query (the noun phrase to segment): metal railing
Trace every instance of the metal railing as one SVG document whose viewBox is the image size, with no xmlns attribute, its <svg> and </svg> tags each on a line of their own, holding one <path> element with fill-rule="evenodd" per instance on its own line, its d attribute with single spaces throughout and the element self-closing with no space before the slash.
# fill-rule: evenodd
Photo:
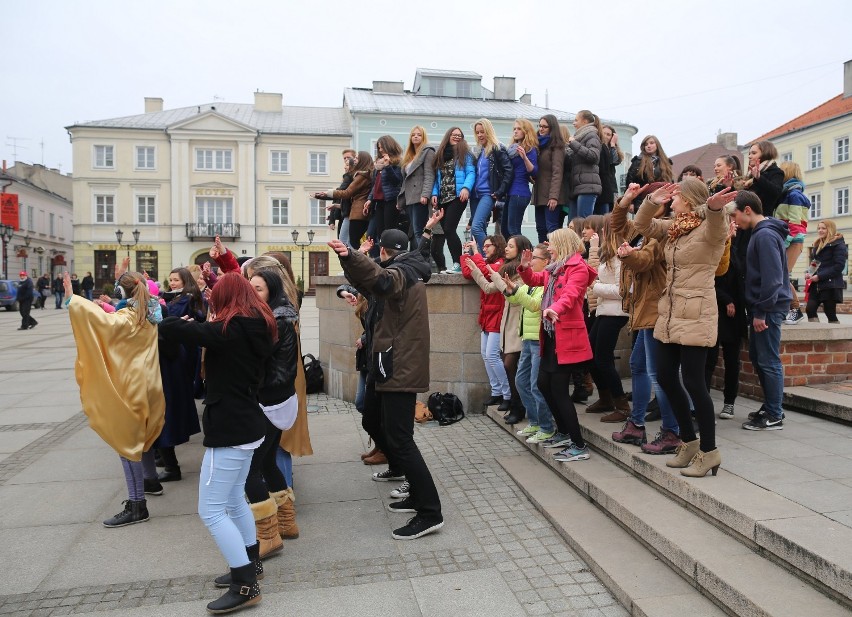
<svg viewBox="0 0 852 617">
<path fill-rule="evenodd" d="M 235 239 L 240 237 L 240 224 L 232 223 L 227 224 L 217 223 L 186 223 L 186 237 L 192 240 L 198 238 L 211 239 L 218 235 L 223 238 Z"/>
</svg>

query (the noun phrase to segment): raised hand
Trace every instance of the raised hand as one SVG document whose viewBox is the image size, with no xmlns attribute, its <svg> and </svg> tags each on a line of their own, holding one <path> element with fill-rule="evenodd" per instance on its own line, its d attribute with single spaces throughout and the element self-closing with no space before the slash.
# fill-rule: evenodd
<svg viewBox="0 0 852 617">
<path fill-rule="evenodd" d="M 707 201 L 707 206 L 710 210 L 717 211 L 721 210 L 724 206 L 734 200 L 737 194 L 737 191 L 733 191 L 731 187 L 727 187 L 711 196 Z"/>
<path fill-rule="evenodd" d="M 628 200 L 632 202 L 636 197 L 641 189 L 641 186 L 637 183 L 631 183 L 627 188 L 624 194 L 623 198 Z"/>
<path fill-rule="evenodd" d="M 624 241 L 617 249 L 617 253 L 618 257 L 623 258 L 631 254 L 631 253 L 637 249 L 628 243 Z"/>
<path fill-rule="evenodd" d="M 66 271 L 63 275 L 62 279 L 63 281 L 63 285 L 64 297 L 67 298 L 71 297 L 73 294 L 73 289 L 69 273 Z"/>
<path fill-rule="evenodd" d="M 374 240 L 370 238 L 366 238 L 359 248 L 359 252 L 366 254 L 373 248 L 374 244 Z"/>
<path fill-rule="evenodd" d="M 214 246 L 221 256 L 227 253 L 227 250 L 222 243 L 219 235 L 216 235 L 214 241 Z"/>
<path fill-rule="evenodd" d="M 341 257 L 347 257 L 349 254 L 349 248 L 346 244 L 339 240 L 335 239 L 326 243 L 331 248 Z"/>
<path fill-rule="evenodd" d="M 652 193 L 649 198 L 652 202 L 658 205 L 662 205 L 670 201 L 673 197 L 678 185 L 674 183 L 667 183 Z"/>
<path fill-rule="evenodd" d="M 431 230 L 439 222 L 443 219 L 444 215 L 444 209 L 433 209 L 431 216 L 427 221 L 423 229 L 427 229 Z"/>
<path fill-rule="evenodd" d="M 521 255 L 520 266 L 527 268 L 531 266 L 532 260 L 532 251 L 528 249 L 523 250 Z"/>
<path fill-rule="evenodd" d="M 501 276 L 508 292 L 513 293 L 516 286 L 507 273 L 505 273 Z"/>
</svg>

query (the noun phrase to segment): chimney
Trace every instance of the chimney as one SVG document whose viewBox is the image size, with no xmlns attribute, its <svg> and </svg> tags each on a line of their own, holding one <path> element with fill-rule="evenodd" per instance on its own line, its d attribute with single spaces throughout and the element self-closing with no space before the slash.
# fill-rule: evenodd
<svg viewBox="0 0 852 617">
<path fill-rule="evenodd" d="M 373 81 L 373 94 L 404 94 L 404 83 L 401 81 Z"/>
<path fill-rule="evenodd" d="M 158 97 L 144 97 L 144 107 L 145 113 L 159 112 L 163 111 L 163 99 Z"/>
<path fill-rule="evenodd" d="M 530 93 L 526 93 L 520 97 L 520 102 L 527 105 L 532 105 L 531 95 Z"/>
<path fill-rule="evenodd" d="M 258 91 L 254 93 L 255 99 L 254 105 L 255 111 L 262 112 L 274 112 L 281 113 L 283 106 L 283 95 L 280 93 L 266 93 Z"/>
<path fill-rule="evenodd" d="M 843 97 L 844 99 L 852 96 L 852 60 L 844 62 L 844 84 Z"/>
<path fill-rule="evenodd" d="M 726 132 L 724 133 L 719 133 L 717 136 L 717 144 L 720 145 L 729 150 L 738 150 L 737 133 L 733 132 Z"/>
<path fill-rule="evenodd" d="M 515 101 L 515 77 L 498 76 L 494 76 L 494 100 Z"/>
</svg>

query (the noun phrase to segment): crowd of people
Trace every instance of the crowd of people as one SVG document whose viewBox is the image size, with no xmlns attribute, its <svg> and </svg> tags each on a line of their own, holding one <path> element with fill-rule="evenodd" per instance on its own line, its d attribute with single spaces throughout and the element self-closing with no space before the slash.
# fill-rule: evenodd
<svg viewBox="0 0 852 617">
<path fill-rule="evenodd" d="M 384 446 L 383 416 L 371 412 L 363 393 L 381 389 L 374 360 L 399 348 L 376 343 L 374 333 L 384 303 L 375 287 L 356 284 L 348 266 L 353 254 L 373 255 L 379 272 L 416 258 L 419 268 L 433 260 L 438 273 L 459 274 L 476 282 L 480 289 L 481 353 L 491 392 L 486 405 L 497 405 L 507 424 L 530 420 L 519 432 L 528 441 L 559 450 L 555 459 L 566 462 L 589 459 L 574 403 L 585 403 L 595 387 L 600 395 L 584 411 L 601 414 L 601 422 L 622 423 L 611 439 L 638 446 L 647 454 L 674 455 L 666 463 L 688 476 L 716 475 L 722 459 L 715 442 L 715 418 L 734 419 L 742 341 L 748 340 L 750 357 L 764 392 L 764 404 L 741 424 L 747 430 L 782 430 L 781 323 L 796 325 L 805 319 L 790 274 L 803 250 L 810 209 L 798 165 L 790 161 L 777 164 L 777 151 L 770 141 L 752 143 L 744 166 L 736 154 L 718 157 L 708 181 L 699 167 L 686 166 L 675 183 L 671 162 L 656 135 L 644 137 L 628 168 L 626 189 L 618 196 L 614 169 L 624 159 L 615 132 L 588 109 L 577 112 L 572 132 L 551 115 L 541 117 L 537 127 L 524 118 L 514 122 L 510 144 L 501 144 L 487 118 L 473 123 L 475 145 L 470 147 L 460 126 L 449 129 L 435 149 L 422 126 L 413 127 L 406 149 L 385 135 L 372 170 L 370 152 L 344 151 L 345 165 L 364 175 L 361 202 L 344 189 L 315 194 L 330 201 L 330 224 L 357 211 L 360 225 L 331 243 L 355 288 L 341 288 L 338 295 L 358 306 L 365 332 L 357 342 L 361 380 L 357 405 L 377 449 L 364 454 L 365 464 L 389 463 L 388 471 L 374 473 L 374 479 L 406 481 L 390 495 L 400 499 L 412 494 L 411 479 Z M 848 257 L 845 241 L 831 220 L 820 221 L 805 277 L 805 310 L 810 321 L 818 321 L 817 309 L 821 304 L 830 323 L 836 322 Z M 615 362 L 615 350 L 625 326 L 630 334 L 631 393 L 625 393 Z M 724 402 L 717 415 L 708 391 L 721 354 L 724 371 Z M 375 252 L 391 228 L 408 252 Z M 521 234 L 521 224 L 528 206 L 535 207 L 536 242 Z M 466 216 L 471 239 L 462 243 L 457 231 Z M 655 438 L 646 436 L 646 422 L 661 419 Z M 445 237 L 452 265 L 445 269 L 442 254 Z M 390 370 L 390 356 L 381 370 Z M 427 281 L 432 269 L 417 280 Z"/>
</svg>

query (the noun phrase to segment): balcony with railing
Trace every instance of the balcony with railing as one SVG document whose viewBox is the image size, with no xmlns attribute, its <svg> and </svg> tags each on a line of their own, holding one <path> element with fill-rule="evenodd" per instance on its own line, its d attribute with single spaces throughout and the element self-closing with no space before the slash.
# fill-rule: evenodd
<svg viewBox="0 0 852 617">
<path fill-rule="evenodd" d="M 234 223 L 186 223 L 186 237 L 193 241 L 197 239 L 212 240 L 217 235 L 224 239 L 234 240 L 240 238 L 240 224 Z"/>
</svg>

